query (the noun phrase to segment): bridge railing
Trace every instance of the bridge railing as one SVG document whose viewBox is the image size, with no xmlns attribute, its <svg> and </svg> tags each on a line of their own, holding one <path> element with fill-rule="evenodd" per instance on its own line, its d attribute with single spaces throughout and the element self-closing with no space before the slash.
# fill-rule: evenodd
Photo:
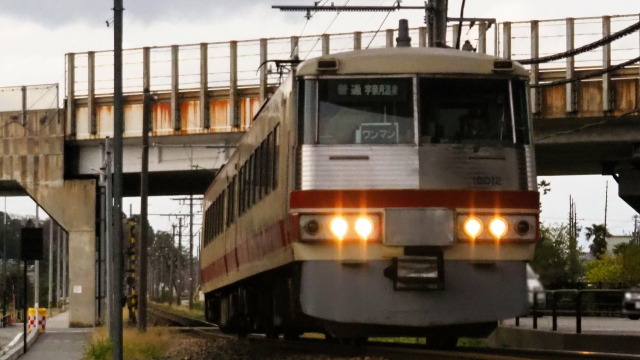
<svg viewBox="0 0 640 360">
<path fill-rule="evenodd" d="M 360 49 L 395 46 L 395 29 L 376 31 L 300 36 L 125 49 L 123 53 L 123 88 L 128 102 L 140 102 L 136 97 L 146 88 L 163 99 L 164 107 L 155 109 L 171 118 L 155 122 L 154 132 L 171 135 L 176 132 L 223 132 L 243 130 L 250 124 L 252 115 L 268 95 L 269 88 L 276 85 L 281 76 L 268 61 L 296 56 L 303 59 L 321 55 Z M 555 54 L 593 42 L 637 22 L 640 18 L 638 14 L 612 16 L 495 23 L 490 21 L 463 25 L 461 42 L 468 39 L 478 51 L 520 60 Z M 82 139 L 80 132 L 86 130 L 88 138 L 105 136 L 109 127 L 101 122 L 108 117 L 97 116 L 97 101 L 107 105 L 113 93 L 113 51 L 108 50 L 82 53 L 70 53 L 66 55 L 66 72 L 65 91 L 67 102 L 67 135 Z M 548 73 L 562 73 L 561 78 L 572 79 L 581 68 L 601 68 L 637 57 L 640 51 L 640 39 L 637 31 L 610 44 L 575 56 L 539 65 L 531 65 L 531 82 L 535 85 L 549 81 Z M 567 112 L 576 111 L 577 105 L 576 85 L 569 82 L 566 86 Z M 415 46 L 426 46 L 427 32 L 425 26 L 409 30 Z M 603 111 L 608 111 L 613 106 L 609 91 L 603 91 Z M 448 43 L 455 43 L 458 33 L 458 25 L 451 25 L 448 32 Z M 535 112 L 539 111 L 541 92 L 534 89 L 532 102 Z M 608 90 L 613 76 L 607 72 L 600 79 Z M 181 103 L 187 98 L 194 100 L 189 106 L 200 109 L 184 108 Z M 180 119 L 180 112 L 196 115 L 185 121 Z M 84 108 L 88 111 L 78 113 L 77 108 Z M 158 123 L 165 123 L 165 128 L 159 128 Z M 634 77 L 640 77 L 637 70 Z"/>
</svg>

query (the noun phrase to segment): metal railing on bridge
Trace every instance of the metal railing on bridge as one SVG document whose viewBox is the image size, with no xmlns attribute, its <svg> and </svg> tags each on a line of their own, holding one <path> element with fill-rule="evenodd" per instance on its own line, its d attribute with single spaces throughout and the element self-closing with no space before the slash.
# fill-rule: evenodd
<svg viewBox="0 0 640 360">
<path fill-rule="evenodd" d="M 281 75 L 269 67 L 268 60 L 285 59 L 297 56 L 301 59 L 357 49 L 388 47 L 394 46 L 395 29 L 379 32 L 375 31 L 272 38 L 126 49 L 123 52 L 123 90 L 130 100 L 140 95 L 145 87 L 155 94 L 164 94 L 163 102 L 171 104 L 162 110 L 170 114 L 170 125 L 173 130 L 224 132 L 243 130 L 250 125 L 250 117 L 268 95 L 269 88 L 276 85 Z M 463 25 L 463 40 L 469 40 L 478 51 L 515 59 L 536 58 L 577 48 L 608 36 L 638 22 L 640 14 L 495 23 L 490 21 Z M 66 74 L 67 122 L 68 134 L 76 135 L 76 107 L 87 107 L 88 115 L 83 115 L 91 124 L 81 126 L 93 135 L 99 132 L 95 123 L 96 99 L 108 99 L 113 92 L 113 51 L 108 50 L 66 54 Z M 531 82 L 535 85 L 559 79 L 571 79 L 584 69 L 602 69 L 637 57 L 640 53 L 640 37 L 636 30 L 633 35 L 623 37 L 597 49 L 542 64 L 528 65 L 531 70 Z M 597 79 L 603 82 L 603 112 L 612 109 L 611 81 L 616 77 L 640 77 L 639 67 L 629 71 L 606 72 Z M 180 121 L 181 101 L 193 99 L 199 121 L 190 120 L 187 124 Z M 576 84 L 570 81 L 566 86 L 566 112 L 575 111 L 577 106 Z M 410 29 L 410 35 L 418 46 L 426 46 L 427 31 L 425 27 Z M 540 89 L 532 90 L 533 113 L 541 111 Z M 456 43 L 459 25 L 451 25 L 448 34 L 448 43 Z M 209 101 L 224 100 L 218 104 L 219 109 Z M 254 99 L 242 104 L 241 99 Z M 215 120 L 210 112 L 218 112 Z"/>
</svg>

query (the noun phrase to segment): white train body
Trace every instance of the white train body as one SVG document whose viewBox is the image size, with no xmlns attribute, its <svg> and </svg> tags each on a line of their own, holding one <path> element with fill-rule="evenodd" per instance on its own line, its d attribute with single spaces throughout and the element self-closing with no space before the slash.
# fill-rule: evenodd
<svg viewBox="0 0 640 360">
<path fill-rule="evenodd" d="M 498 321 L 523 314 L 527 310 L 525 262 L 531 260 L 538 235 L 538 197 L 527 93 L 527 72 L 517 63 L 484 55 L 447 49 L 421 48 L 391 48 L 338 54 L 304 61 L 265 104 L 226 165 L 222 169 L 205 195 L 204 239 L 201 248 L 202 287 L 206 295 L 206 316 L 228 331 L 295 335 L 305 331 L 321 331 L 333 336 L 359 338 L 374 335 L 481 336 L 490 332 Z"/>
</svg>

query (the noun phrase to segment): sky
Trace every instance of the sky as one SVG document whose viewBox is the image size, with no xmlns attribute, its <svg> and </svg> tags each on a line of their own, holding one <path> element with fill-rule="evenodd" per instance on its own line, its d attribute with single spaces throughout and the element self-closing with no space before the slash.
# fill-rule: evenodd
<svg viewBox="0 0 640 360">
<path fill-rule="evenodd" d="M 308 21 L 299 12 L 282 12 L 272 9 L 270 5 L 313 5 L 313 0 L 242 0 L 170 0 L 136 1 L 124 0 L 123 48 L 237 40 L 284 36 L 361 31 L 395 28 L 399 18 L 407 18 L 411 27 L 422 26 L 424 13 L 420 10 L 386 13 L 317 13 Z M 113 18 L 113 1 L 95 0 L 0 0 L 0 87 L 56 83 L 60 83 L 63 95 L 65 72 L 65 53 L 113 49 L 113 27 L 106 26 Z M 613 234 L 621 234 L 633 230 L 633 210 L 617 197 L 617 186 L 613 178 L 595 175 L 576 177 L 549 177 L 544 179 L 551 183 L 551 193 L 542 196 L 542 221 L 546 223 L 567 223 L 570 195 L 575 198 L 578 220 L 583 227 L 604 222 L 605 188 L 608 181 L 608 202 L 607 223 Z M 600 0 L 467 0 L 464 15 L 468 17 L 494 18 L 500 21 L 519 21 L 631 14 L 640 14 L 640 1 L 614 0 L 604 2 Z M 189 209 L 172 200 L 151 198 L 149 213 L 172 211 L 186 213 Z M 12 214 L 35 214 L 35 205 L 24 199 L 9 199 L 7 211 Z M 332 0 L 337 5 L 391 5 L 394 0 Z M 150 216 L 153 228 L 169 231 L 174 220 L 166 217 Z M 459 17 L 462 0 L 449 0 L 449 17 Z M 424 0 L 403 0 L 402 6 L 423 6 Z M 129 203 L 134 204 L 134 213 L 138 212 L 138 201 L 125 198 L 125 208 L 128 213 Z"/>
</svg>

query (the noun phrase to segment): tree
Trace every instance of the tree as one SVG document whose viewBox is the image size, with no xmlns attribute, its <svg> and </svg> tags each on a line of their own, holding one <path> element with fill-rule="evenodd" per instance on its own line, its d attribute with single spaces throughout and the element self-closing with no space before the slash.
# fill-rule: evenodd
<svg viewBox="0 0 640 360">
<path fill-rule="evenodd" d="M 582 274 L 582 266 L 571 265 L 575 262 L 570 261 L 571 257 L 574 253 L 571 249 L 569 230 L 568 226 L 563 224 L 547 226 L 541 223 L 541 236 L 540 240 L 536 245 L 534 258 L 531 264 L 533 269 L 539 274 L 541 280 L 546 286 L 555 287 L 562 287 L 566 284 L 575 282 Z"/>
<path fill-rule="evenodd" d="M 588 282 L 601 282 L 614 283 L 619 282 L 622 277 L 622 265 L 618 257 L 606 254 L 601 254 L 599 258 L 586 264 L 586 277 Z"/>
<path fill-rule="evenodd" d="M 605 224 L 592 224 L 592 227 L 586 227 L 586 236 L 587 240 L 591 240 L 592 237 L 593 240 L 590 246 L 590 251 L 595 258 L 600 259 L 602 255 L 606 253 L 607 247 L 606 237 L 611 235 L 606 228 Z"/>
</svg>

